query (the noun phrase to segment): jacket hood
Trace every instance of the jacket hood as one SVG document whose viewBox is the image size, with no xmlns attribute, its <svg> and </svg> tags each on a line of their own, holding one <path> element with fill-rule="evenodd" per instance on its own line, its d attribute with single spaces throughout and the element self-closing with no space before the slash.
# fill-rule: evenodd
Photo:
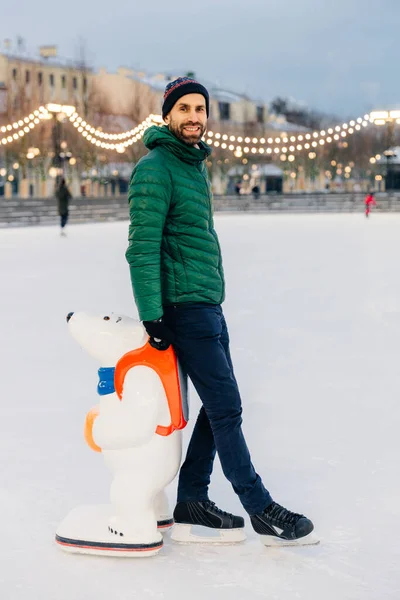
<svg viewBox="0 0 400 600">
<path fill-rule="evenodd" d="M 199 149 L 186 144 L 180 140 L 164 125 L 163 127 L 153 126 L 147 129 L 143 136 L 143 141 L 146 147 L 151 150 L 157 147 L 162 147 L 176 156 L 182 161 L 195 164 L 204 161 L 211 153 L 211 148 L 201 140 L 199 143 Z"/>
</svg>

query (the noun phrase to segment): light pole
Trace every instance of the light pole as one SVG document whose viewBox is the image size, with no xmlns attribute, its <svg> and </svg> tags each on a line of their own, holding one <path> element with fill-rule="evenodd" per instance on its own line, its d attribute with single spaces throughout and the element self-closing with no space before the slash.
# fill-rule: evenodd
<svg viewBox="0 0 400 600">
<path fill-rule="evenodd" d="M 0 197 L 5 195 L 5 185 L 6 181 L 7 169 L 3 167 L 1 168 L 0 169 Z"/>
<path fill-rule="evenodd" d="M 62 124 L 65 118 L 68 117 L 75 112 L 75 106 L 51 103 L 46 105 L 47 110 L 55 119 L 52 132 L 53 138 L 53 152 L 54 150 L 53 166 L 57 171 L 58 174 L 64 175 L 64 167 L 66 154 L 65 154 L 64 142 L 61 141 L 61 130 Z"/>
<path fill-rule="evenodd" d="M 395 152 L 389 148 L 389 149 L 383 152 L 383 153 L 386 158 L 386 165 L 385 186 L 385 190 L 387 193 L 388 189 L 396 189 L 392 187 L 392 182 L 389 187 L 388 183 L 389 179 L 389 161 L 397 156 Z"/>
<path fill-rule="evenodd" d="M 379 110 L 370 112 L 370 121 L 378 126 L 387 126 L 386 139 L 387 150 L 383 153 L 386 158 L 385 190 L 388 191 L 389 185 L 388 186 L 389 176 L 389 161 L 397 156 L 395 152 L 391 149 L 394 143 L 394 128 L 396 124 L 400 125 L 400 110 L 388 110 L 390 111 Z"/>
</svg>

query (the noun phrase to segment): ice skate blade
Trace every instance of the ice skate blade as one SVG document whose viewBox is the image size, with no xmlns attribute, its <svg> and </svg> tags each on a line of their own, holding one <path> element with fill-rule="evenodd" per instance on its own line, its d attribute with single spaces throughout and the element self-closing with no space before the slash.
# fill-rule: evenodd
<svg viewBox="0 0 400 600">
<path fill-rule="evenodd" d="M 247 538 L 243 528 L 232 529 L 216 529 L 203 526 L 184 524 L 179 524 L 175 523 L 171 535 L 171 539 L 175 542 L 185 544 L 197 544 L 224 545 L 241 543 Z"/>
<path fill-rule="evenodd" d="M 312 545 L 318 545 L 320 542 L 319 538 L 312 532 L 306 536 L 299 538 L 295 540 L 288 540 L 273 536 L 264 535 L 260 535 L 260 542 L 267 547 L 298 547 Z"/>
</svg>

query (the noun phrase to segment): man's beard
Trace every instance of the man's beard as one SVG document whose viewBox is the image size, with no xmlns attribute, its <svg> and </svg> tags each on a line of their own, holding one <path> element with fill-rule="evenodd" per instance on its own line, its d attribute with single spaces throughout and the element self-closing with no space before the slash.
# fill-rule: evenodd
<svg viewBox="0 0 400 600">
<path fill-rule="evenodd" d="M 206 127 L 199 122 L 195 123 L 189 122 L 178 124 L 171 119 L 170 123 L 168 125 L 169 130 L 179 139 L 188 145 L 193 146 L 199 143 L 204 134 Z M 199 127 L 199 131 L 195 133 L 190 134 L 190 132 L 185 131 L 185 127 L 195 127 Z"/>
</svg>

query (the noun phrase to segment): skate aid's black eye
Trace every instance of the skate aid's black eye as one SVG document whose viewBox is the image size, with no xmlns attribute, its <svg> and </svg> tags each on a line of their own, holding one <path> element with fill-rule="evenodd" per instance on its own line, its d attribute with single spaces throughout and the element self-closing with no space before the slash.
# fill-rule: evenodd
<svg viewBox="0 0 400 600">
<path fill-rule="evenodd" d="M 110 320 L 110 317 L 109 316 L 105 316 L 104 319 L 106 321 Z"/>
</svg>

